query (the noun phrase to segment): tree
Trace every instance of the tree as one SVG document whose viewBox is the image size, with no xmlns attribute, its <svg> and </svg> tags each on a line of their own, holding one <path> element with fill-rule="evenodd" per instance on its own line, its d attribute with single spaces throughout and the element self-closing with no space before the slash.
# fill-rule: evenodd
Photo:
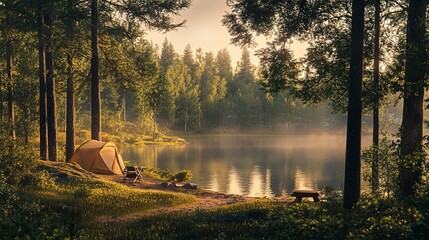
<svg viewBox="0 0 429 240">
<path fill-rule="evenodd" d="M 361 163 L 360 159 L 361 139 L 361 118 L 362 108 L 361 95 L 362 87 L 363 65 L 364 18 L 365 0 L 353 0 L 352 5 L 352 17 L 351 40 L 350 78 L 349 82 L 348 101 L 346 155 L 345 171 L 344 190 L 344 197 L 343 201 L 344 207 L 350 209 L 356 204 L 360 196 L 360 175 Z"/>
<path fill-rule="evenodd" d="M 66 160 L 68 161 L 74 153 L 75 147 L 75 100 L 74 77 L 74 73 L 73 58 L 74 56 L 73 49 L 69 49 L 66 57 L 67 59 L 67 86 L 66 121 Z M 76 4 L 76 0 L 67 0 L 67 9 L 68 17 L 66 20 L 66 37 L 69 46 L 75 47 L 74 40 L 75 28 L 74 17 L 74 7 Z"/>
<path fill-rule="evenodd" d="M 253 124 L 258 124 L 261 104 L 261 101 L 257 92 L 259 89 L 258 84 L 256 80 L 255 73 L 255 66 L 251 63 L 250 54 L 248 50 L 245 47 L 242 51 L 241 59 L 237 67 L 236 73 L 234 76 L 234 80 L 229 84 L 228 91 L 229 99 L 232 103 L 231 109 L 238 124 L 238 127 L 245 128 Z"/>
<path fill-rule="evenodd" d="M 258 55 L 260 58 L 260 69 L 261 80 L 260 82 L 262 86 L 267 93 L 276 93 L 282 90 L 287 89 L 294 89 L 294 85 L 297 81 L 299 72 L 298 63 L 294 59 L 292 54 L 284 45 L 278 48 L 275 44 L 270 44 L 269 47 L 262 49 L 258 51 Z"/>
<path fill-rule="evenodd" d="M 91 0 L 91 138 L 97 140 L 101 141 L 101 98 L 100 87 L 99 72 L 98 37 L 98 24 L 99 20 L 98 13 L 98 0 Z"/>
<path fill-rule="evenodd" d="M 233 76 L 233 69 L 231 63 L 231 57 L 227 49 L 225 48 L 218 52 L 216 57 L 217 73 L 218 74 L 220 78 L 224 79 L 228 82 L 230 82 L 232 80 Z"/>
<path fill-rule="evenodd" d="M 199 94 L 201 75 L 202 70 L 200 64 L 194 59 L 192 50 L 189 44 L 185 47 L 183 55 L 182 60 L 186 67 L 186 72 L 184 75 L 184 83 L 181 87 L 179 91 L 179 96 L 177 100 L 177 107 L 178 125 L 183 126 L 185 133 L 190 129 L 194 129 L 199 127 L 200 118 L 201 114 L 201 105 L 200 101 Z"/>
<path fill-rule="evenodd" d="M 39 136 L 40 148 L 39 153 L 42 160 L 47 160 L 47 124 L 46 119 L 47 115 L 46 110 L 47 105 L 46 92 L 46 74 L 45 53 L 45 49 L 43 29 L 44 29 L 45 21 L 44 17 L 43 10 L 42 0 L 37 0 L 37 6 L 36 15 L 38 44 L 39 64 Z"/>
<path fill-rule="evenodd" d="M 15 116 L 14 93 L 13 89 L 14 85 L 14 74 L 13 57 L 12 34 L 14 22 L 13 16 L 14 12 L 14 7 L 15 3 L 10 0 L 4 2 L 1 7 L 4 12 L 4 18 L 2 33 L 5 44 L 5 60 L 6 66 L 5 66 L 7 78 L 6 87 L 7 92 L 6 96 L 7 100 L 7 104 L 8 128 L 8 134 L 14 139 L 16 138 L 15 123 Z"/>
<path fill-rule="evenodd" d="M 174 65 L 175 61 L 177 61 L 177 55 L 172 44 L 165 39 L 162 46 L 160 59 L 161 73 L 160 80 L 164 80 L 163 86 L 165 87 L 165 91 L 163 91 L 164 95 L 161 95 L 162 101 L 162 109 L 160 109 L 163 113 L 162 112 L 163 117 L 167 119 L 169 126 L 173 125 L 175 120 L 175 100 L 177 93 L 176 85 L 175 80 L 176 77 L 174 73 Z"/>
<path fill-rule="evenodd" d="M 46 11 L 44 14 L 45 21 L 47 29 L 45 51 L 46 49 L 46 83 L 47 105 L 47 119 L 48 141 L 48 157 L 50 161 L 58 161 L 57 150 L 57 119 L 55 87 L 54 74 L 54 61 L 53 57 L 52 34 L 53 25 L 50 12 Z"/>
<path fill-rule="evenodd" d="M 169 42 L 167 38 L 165 38 L 163 44 L 162 44 L 160 60 L 160 64 L 163 71 L 166 72 L 169 66 L 171 66 L 174 62 L 175 57 L 176 53 L 173 46 L 171 42 Z"/>
<path fill-rule="evenodd" d="M 380 92 L 379 88 L 380 68 L 380 19 L 381 5 L 380 0 L 374 0 L 375 11 L 374 24 L 375 25 L 374 36 L 374 59 L 373 82 L 374 95 L 373 104 L 373 146 L 375 150 L 373 154 L 372 166 L 371 167 L 372 171 L 371 184 L 372 193 L 376 194 L 378 190 L 379 185 L 378 168 L 378 159 L 379 137 L 379 96 Z"/>
<path fill-rule="evenodd" d="M 406 44 L 406 58 L 404 96 L 403 113 L 400 152 L 401 158 L 399 180 L 400 194 L 405 197 L 415 194 L 415 186 L 421 182 L 422 172 L 422 164 L 424 160 L 422 149 L 423 106 L 424 88 L 425 85 L 427 53 L 425 44 L 426 40 L 426 20 L 427 0 L 410 0 L 408 6 Z"/>
<path fill-rule="evenodd" d="M 203 70 L 201 75 L 200 86 L 200 100 L 201 104 L 204 123 L 210 125 L 219 122 L 219 118 L 221 118 L 221 112 L 217 111 L 217 106 L 220 100 L 225 96 L 226 90 L 226 84 L 225 80 L 220 78 L 217 74 L 216 64 L 213 53 L 209 52 L 210 53 L 206 53 L 203 59 Z"/>
</svg>

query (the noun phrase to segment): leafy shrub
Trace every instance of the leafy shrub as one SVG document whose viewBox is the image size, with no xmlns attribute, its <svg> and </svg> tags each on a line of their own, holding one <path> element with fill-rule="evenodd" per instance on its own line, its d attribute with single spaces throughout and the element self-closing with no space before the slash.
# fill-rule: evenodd
<svg viewBox="0 0 429 240">
<path fill-rule="evenodd" d="M 173 175 L 170 179 L 172 181 L 179 182 L 190 181 L 192 178 L 192 172 L 189 170 L 183 170 Z"/>
<path fill-rule="evenodd" d="M 31 170 L 36 166 L 37 162 L 37 155 L 33 153 L 32 149 L 28 146 L 12 140 L 9 138 L 0 138 L 0 174 L 4 176 L 4 180 L 9 184 L 15 185 L 19 185 L 26 175 L 31 174 Z"/>
<path fill-rule="evenodd" d="M 39 189 L 55 189 L 58 187 L 55 183 L 55 179 L 50 176 L 48 172 L 44 171 L 34 171 L 36 172 L 31 172 L 23 176 L 23 177 L 21 181 L 21 185 L 24 187 L 35 187 Z"/>
<path fill-rule="evenodd" d="M 144 172 L 149 175 L 162 180 L 169 180 L 173 175 L 168 169 L 152 168 L 144 167 Z"/>
<path fill-rule="evenodd" d="M 397 178 L 399 173 L 399 158 L 398 143 L 394 141 L 387 138 L 387 136 L 383 136 L 379 144 L 379 148 L 377 149 L 373 146 L 369 148 L 362 151 L 362 159 L 364 163 L 364 167 L 363 176 L 367 182 L 371 182 L 371 166 L 373 161 L 373 157 L 376 152 L 378 152 L 378 157 L 379 187 L 379 193 L 384 196 L 393 196 L 398 188 Z"/>
</svg>

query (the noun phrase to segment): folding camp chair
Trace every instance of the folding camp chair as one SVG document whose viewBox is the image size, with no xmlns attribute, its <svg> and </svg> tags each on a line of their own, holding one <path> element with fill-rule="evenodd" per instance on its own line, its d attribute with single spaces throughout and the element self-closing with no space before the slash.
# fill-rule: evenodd
<svg viewBox="0 0 429 240">
<path fill-rule="evenodd" d="M 143 181 L 142 176 L 143 169 L 136 166 L 126 166 L 124 172 L 124 177 L 122 181 L 122 182 L 126 182 L 127 177 L 128 178 L 133 179 L 133 183 L 134 183 L 138 180 L 141 183 Z"/>
</svg>

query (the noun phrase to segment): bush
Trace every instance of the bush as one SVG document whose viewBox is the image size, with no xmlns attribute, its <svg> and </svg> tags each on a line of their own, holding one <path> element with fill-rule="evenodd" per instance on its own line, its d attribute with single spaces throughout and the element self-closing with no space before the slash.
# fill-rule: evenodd
<svg viewBox="0 0 429 240">
<path fill-rule="evenodd" d="M 172 181 L 179 182 L 190 181 L 192 178 L 192 172 L 189 170 L 183 170 L 173 175 L 170 179 Z"/>
<path fill-rule="evenodd" d="M 3 175 L 6 183 L 13 185 L 20 185 L 22 180 L 29 174 L 31 174 L 31 170 L 36 166 L 37 162 L 37 158 L 30 147 L 13 140 L 9 138 L 0 138 L 0 175 Z"/>
<path fill-rule="evenodd" d="M 379 148 L 371 147 L 362 151 L 362 160 L 364 163 L 364 169 L 363 174 L 364 178 L 367 182 L 371 183 L 371 167 L 373 159 L 374 154 L 378 151 L 378 156 L 379 186 L 378 192 L 383 196 L 393 196 L 398 188 L 397 178 L 399 173 L 399 158 L 398 143 L 389 139 L 384 135 L 379 144 Z"/>
</svg>

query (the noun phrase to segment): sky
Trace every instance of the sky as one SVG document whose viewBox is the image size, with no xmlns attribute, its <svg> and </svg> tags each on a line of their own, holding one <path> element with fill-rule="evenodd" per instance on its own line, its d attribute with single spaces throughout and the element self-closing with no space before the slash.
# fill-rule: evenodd
<svg viewBox="0 0 429 240">
<path fill-rule="evenodd" d="M 155 32 L 148 32 L 146 38 L 156 45 L 161 46 L 166 37 L 173 45 L 177 53 L 182 54 L 184 49 L 187 44 L 191 45 L 193 51 L 201 47 L 204 52 L 214 52 L 215 54 L 221 49 L 226 48 L 231 55 L 232 63 L 234 68 L 241 57 L 241 51 L 240 47 L 230 44 L 230 36 L 226 27 L 222 25 L 221 21 L 224 14 L 229 10 L 225 0 L 193 0 L 190 8 L 180 12 L 180 16 L 175 17 L 177 23 L 187 19 L 185 26 L 167 33 Z M 296 42 L 291 45 L 291 49 L 294 53 L 294 57 L 302 57 L 305 53 L 305 44 Z M 249 49 L 252 54 L 252 61 L 256 66 L 259 62 L 257 57 L 253 55 L 255 49 Z M 264 37 L 257 40 L 258 45 L 256 48 L 263 47 L 265 42 Z"/>
</svg>

